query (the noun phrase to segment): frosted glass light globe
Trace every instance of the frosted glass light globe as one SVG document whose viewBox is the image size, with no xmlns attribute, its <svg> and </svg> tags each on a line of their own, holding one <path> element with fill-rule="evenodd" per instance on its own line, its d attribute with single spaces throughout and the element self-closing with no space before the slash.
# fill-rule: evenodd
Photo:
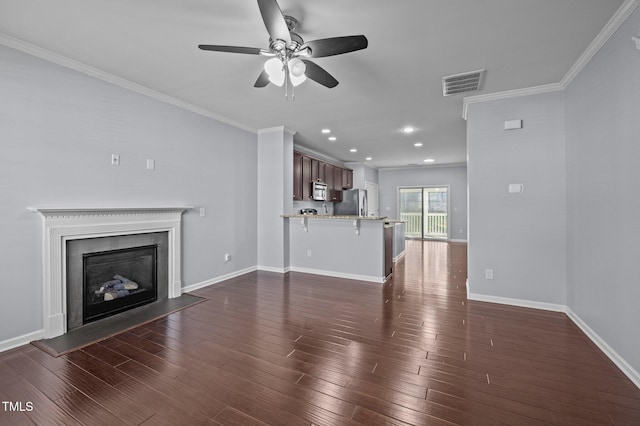
<svg viewBox="0 0 640 426">
<path fill-rule="evenodd" d="M 271 58 L 264 63 L 264 68 L 267 73 L 269 77 L 270 82 L 278 86 L 282 86 L 284 82 L 285 78 L 285 73 L 283 67 L 282 61 L 277 58 Z"/>
<path fill-rule="evenodd" d="M 290 60 L 288 64 L 291 75 L 296 77 L 300 77 L 304 75 L 306 70 L 306 66 L 304 62 L 297 58 L 293 58 L 295 59 Z"/>
</svg>

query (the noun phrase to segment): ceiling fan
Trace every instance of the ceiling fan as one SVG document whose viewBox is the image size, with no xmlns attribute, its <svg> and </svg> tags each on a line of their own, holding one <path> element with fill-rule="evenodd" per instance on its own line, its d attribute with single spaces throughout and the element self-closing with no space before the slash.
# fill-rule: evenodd
<svg viewBox="0 0 640 426">
<path fill-rule="evenodd" d="M 260 11 L 268 33 L 270 37 L 268 49 L 248 47 L 217 45 L 198 45 L 203 50 L 258 55 L 272 57 L 264 63 L 264 68 L 253 87 L 266 87 L 270 82 L 278 86 L 290 82 L 294 87 L 304 82 L 308 78 L 328 88 L 332 88 L 338 85 L 338 81 L 324 69 L 308 59 L 325 57 L 347 53 L 367 48 L 369 40 L 363 35 L 346 36 L 320 39 L 304 43 L 302 37 L 293 31 L 297 25 L 297 20 L 290 16 L 284 16 L 276 0 L 257 0 Z"/>
</svg>

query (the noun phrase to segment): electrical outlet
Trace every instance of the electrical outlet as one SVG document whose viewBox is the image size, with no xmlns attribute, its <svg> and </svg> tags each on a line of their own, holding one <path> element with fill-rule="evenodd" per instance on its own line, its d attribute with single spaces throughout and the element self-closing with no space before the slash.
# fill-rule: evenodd
<svg viewBox="0 0 640 426">
<path fill-rule="evenodd" d="M 308 249 L 307 252 L 307 257 L 311 257 L 312 255 L 312 253 L 310 249 Z"/>
<path fill-rule="evenodd" d="M 111 164 L 115 166 L 119 166 L 120 164 L 120 156 L 117 154 L 112 154 L 111 159 Z"/>
<path fill-rule="evenodd" d="M 489 280 L 493 280 L 494 278 L 494 273 L 493 269 L 486 269 L 485 272 L 485 278 Z"/>
<path fill-rule="evenodd" d="M 228 253 L 227 252 L 224 256 L 224 259 L 225 263 L 230 261 L 231 259 L 231 255 Z"/>
<path fill-rule="evenodd" d="M 202 207 L 199 210 L 200 215 L 201 217 L 205 217 L 206 215 L 206 208 Z"/>
<path fill-rule="evenodd" d="M 150 170 L 154 170 L 155 168 L 155 160 L 151 159 L 147 159 L 146 161 L 147 169 Z"/>
</svg>

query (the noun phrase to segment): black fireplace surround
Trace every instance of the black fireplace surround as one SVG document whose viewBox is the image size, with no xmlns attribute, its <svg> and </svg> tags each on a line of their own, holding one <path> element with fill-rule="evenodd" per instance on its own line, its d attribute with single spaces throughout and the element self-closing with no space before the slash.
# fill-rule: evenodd
<svg viewBox="0 0 640 426">
<path fill-rule="evenodd" d="M 121 235 L 66 241 L 67 275 L 67 332 L 85 324 L 159 300 L 166 299 L 168 294 L 168 232 L 156 232 L 143 234 Z"/>
</svg>

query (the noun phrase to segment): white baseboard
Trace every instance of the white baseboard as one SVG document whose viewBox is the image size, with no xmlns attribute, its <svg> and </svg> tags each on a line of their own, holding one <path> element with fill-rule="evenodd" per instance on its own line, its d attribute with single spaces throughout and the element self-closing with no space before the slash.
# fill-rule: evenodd
<svg viewBox="0 0 640 426">
<path fill-rule="evenodd" d="M 610 346 L 608 345 L 606 341 L 602 338 L 593 330 L 574 312 L 568 307 L 566 307 L 566 314 L 592 341 L 597 346 L 608 356 L 611 361 L 615 363 L 626 376 L 640 389 L 640 373 L 636 370 Z"/>
<path fill-rule="evenodd" d="M 450 239 L 446 241 L 453 242 L 458 242 L 465 243 L 469 242 L 465 239 Z"/>
<path fill-rule="evenodd" d="M 476 294 L 469 292 L 469 288 L 467 283 L 467 299 L 471 300 L 516 306 L 558 312 L 566 312 L 566 307 L 565 305 L 519 299 L 508 298 L 504 297 L 484 295 Z"/>
<path fill-rule="evenodd" d="M 601 337 L 594 331 L 575 313 L 566 305 L 555 304 L 525 300 L 475 294 L 469 292 L 468 279 L 467 282 L 467 299 L 470 300 L 502 304 L 565 313 L 585 334 L 640 390 L 640 373 L 621 356 Z"/>
<path fill-rule="evenodd" d="M 406 250 L 403 250 L 403 251 L 393 258 L 393 262 L 397 262 L 400 259 L 406 255 Z"/>
<path fill-rule="evenodd" d="M 266 266 L 258 265 L 256 270 L 271 272 L 280 273 L 284 274 L 290 271 L 290 268 L 288 267 L 283 268 Z"/>
<path fill-rule="evenodd" d="M 578 315 L 565 305 L 485 295 L 470 293 L 468 279 L 466 283 L 468 300 L 479 301 L 559 312 L 565 313 L 592 341 L 636 386 L 640 389 L 640 373 L 621 356 L 601 337 L 584 322 Z M 291 271 L 349 279 L 357 280 L 381 284 L 385 281 L 383 277 L 377 277 L 340 273 L 329 271 L 294 267 L 288 268 L 277 268 L 258 266 L 253 266 L 228 274 L 184 287 L 182 292 L 191 292 L 206 287 L 258 270 L 263 270 L 272 272 L 285 273 Z M 44 329 L 30 333 L 0 342 L 0 353 L 29 343 L 32 341 L 42 339 L 44 335 Z M 403 256 L 404 252 L 398 256 Z"/>
<path fill-rule="evenodd" d="M 42 339 L 44 336 L 44 330 L 39 330 L 34 332 L 23 335 L 0 342 L 0 353 L 23 345 L 28 344 L 32 341 Z"/>
<path fill-rule="evenodd" d="M 290 271 L 319 275 L 348 279 L 370 282 L 378 284 L 383 284 L 386 278 L 382 277 L 369 276 L 353 274 L 341 273 L 333 271 L 329 271 L 313 269 L 296 267 L 290 267 Z"/>
<path fill-rule="evenodd" d="M 219 283 L 223 281 L 243 275 L 257 270 L 256 266 L 251 267 L 240 270 L 221 276 L 190 285 L 182 288 L 182 293 L 190 292 Z"/>
<path fill-rule="evenodd" d="M 15 337 L 4 341 L 0 341 L 0 353 L 29 343 L 33 341 L 42 339 L 45 335 L 43 329 L 23 335 Z M 213 285 L 229 279 L 255 271 L 258 267 L 252 267 L 241 270 L 222 276 L 187 286 L 182 288 L 182 293 L 194 291 L 211 285 Z"/>
</svg>

